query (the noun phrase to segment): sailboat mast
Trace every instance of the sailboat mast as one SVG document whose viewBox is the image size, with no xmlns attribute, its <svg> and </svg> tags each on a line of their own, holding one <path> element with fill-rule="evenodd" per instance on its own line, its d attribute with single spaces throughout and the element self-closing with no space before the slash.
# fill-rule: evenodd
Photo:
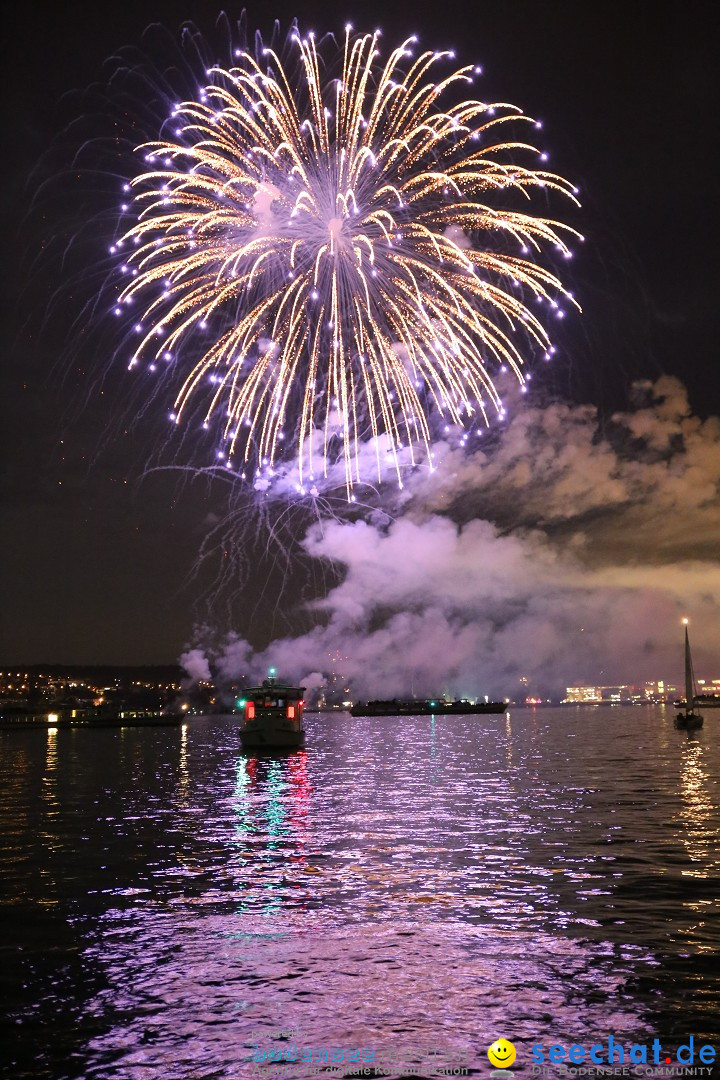
<svg viewBox="0 0 720 1080">
<path fill-rule="evenodd" d="M 694 681 L 692 663 L 689 641 L 688 629 L 686 624 L 685 631 L 685 684 L 686 706 L 687 711 L 692 711 L 694 702 Z"/>
</svg>

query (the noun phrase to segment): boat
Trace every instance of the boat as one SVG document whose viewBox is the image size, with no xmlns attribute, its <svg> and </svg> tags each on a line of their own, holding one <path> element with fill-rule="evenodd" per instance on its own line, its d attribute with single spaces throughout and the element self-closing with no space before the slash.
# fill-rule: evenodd
<svg viewBox="0 0 720 1080">
<path fill-rule="evenodd" d="M 360 702 L 351 707 L 350 712 L 354 717 L 369 716 L 437 715 L 501 714 L 505 712 L 507 707 L 506 702 L 479 702 L 475 703 L 465 700 L 448 701 L 444 699 L 421 699 L 403 700 L 394 699 L 390 700 L 376 700 L 365 703 Z"/>
<path fill-rule="evenodd" d="M 305 732 L 303 726 L 304 696 L 305 686 L 291 686 L 280 682 L 272 674 L 258 687 L 249 688 L 237 704 L 243 711 L 243 721 L 240 730 L 240 737 L 243 750 L 259 752 L 268 751 L 290 751 L 302 748 L 305 742 Z"/>
<path fill-rule="evenodd" d="M 696 730 L 703 726 L 703 716 L 695 711 L 696 697 L 696 692 L 694 673 L 689 641 L 688 626 L 688 620 L 685 618 L 685 711 L 680 710 L 675 717 L 675 727 L 679 729 Z"/>
<path fill-rule="evenodd" d="M 107 708 L 69 708 L 51 704 L 48 712 L 37 712 L 26 708 L 10 707 L 0 708 L 0 730 L 26 728 L 44 729 L 125 727 L 129 726 L 140 727 L 179 726 L 187 720 L 185 714 L 153 710 L 140 710 L 111 707 Z"/>
</svg>

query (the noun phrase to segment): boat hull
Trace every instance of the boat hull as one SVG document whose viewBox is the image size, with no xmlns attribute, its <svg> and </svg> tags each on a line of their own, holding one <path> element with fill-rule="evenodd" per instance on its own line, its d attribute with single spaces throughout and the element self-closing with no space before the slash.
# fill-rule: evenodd
<svg viewBox="0 0 720 1080">
<path fill-rule="evenodd" d="M 432 703 L 424 701 L 384 701 L 355 705 L 350 710 L 351 715 L 357 717 L 364 716 L 447 715 L 503 714 L 508 706 L 502 702 L 493 702 L 473 704 L 462 702 L 440 702 Z"/>
<path fill-rule="evenodd" d="M 703 727 L 703 716 L 696 714 L 678 713 L 675 717 L 674 724 L 677 729 L 690 730 L 695 730 Z"/>
<path fill-rule="evenodd" d="M 240 739 L 243 750 L 255 752 L 284 751 L 290 751 L 303 748 L 305 744 L 305 731 L 282 721 L 262 718 L 260 720 L 247 723 L 240 729 Z"/>
<path fill-rule="evenodd" d="M 156 727 L 179 726 L 187 721 L 187 717 L 183 714 L 148 713 L 138 712 L 97 713 L 93 711 L 77 710 L 77 715 L 65 713 L 20 714 L 0 716 L 0 729 L 5 730 L 34 728 L 39 730 L 72 728 L 93 729 L 113 727 Z"/>
</svg>

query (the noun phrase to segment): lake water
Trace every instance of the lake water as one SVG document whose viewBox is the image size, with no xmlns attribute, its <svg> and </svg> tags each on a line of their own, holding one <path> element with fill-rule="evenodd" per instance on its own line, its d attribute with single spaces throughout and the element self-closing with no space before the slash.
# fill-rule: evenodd
<svg viewBox="0 0 720 1080">
<path fill-rule="evenodd" d="M 515 710 L 507 715 L 351 719 L 347 714 L 308 716 L 307 751 L 274 760 L 243 756 L 232 718 L 194 718 L 182 729 L 125 729 L 0 732 L 3 843 L 2 869 L 4 1076 L 117 1078 L 122 1080 L 305 1075 L 334 1067 L 342 1077 L 373 1067 L 391 1077 L 440 1075 L 441 1068 L 491 1075 L 485 1049 L 501 1035 L 514 1043 L 518 1056 L 511 1073 L 530 1076 L 532 1045 L 651 1044 L 656 1037 L 673 1061 L 677 1044 L 719 1042 L 720 711 L 708 712 L 701 733 L 675 732 L 670 708 L 579 708 Z"/>
</svg>

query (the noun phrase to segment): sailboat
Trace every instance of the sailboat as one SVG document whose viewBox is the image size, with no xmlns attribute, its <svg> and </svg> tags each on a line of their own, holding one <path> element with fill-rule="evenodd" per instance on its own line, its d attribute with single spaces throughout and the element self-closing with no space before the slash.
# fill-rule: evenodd
<svg viewBox="0 0 720 1080">
<path fill-rule="evenodd" d="M 690 648 L 688 630 L 688 620 L 685 618 L 685 713 L 681 710 L 675 715 L 675 728 L 691 730 L 701 728 L 703 724 L 703 717 L 694 710 L 696 693 L 694 673 Z"/>
</svg>

